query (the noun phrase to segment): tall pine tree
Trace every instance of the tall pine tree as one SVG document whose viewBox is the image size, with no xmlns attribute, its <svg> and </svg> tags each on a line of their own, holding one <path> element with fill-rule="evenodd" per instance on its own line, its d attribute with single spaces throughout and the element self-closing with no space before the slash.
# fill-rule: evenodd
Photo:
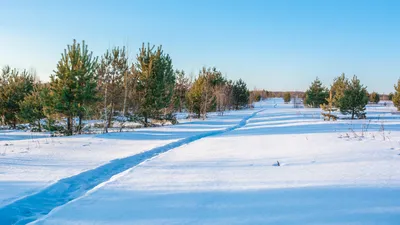
<svg viewBox="0 0 400 225">
<path fill-rule="evenodd" d="M 366 108 L 365 107 L 368 103 L 368 94 L 366 89 L 362 84 L 361 86 L 360 80 L 356 77 L 358 76 L 353 76 L 353 78 L 350 82 L 348 88 L 345 90 L 344 95 L 340 100 L 340 110 L 344 115 L 350 114 L 352 119 L 354 119 L 356 115 L 359 118 L 361 118 Z"/>
<path fill-rule="evenodd" d="M 340 100 L 344 95 L 345 90 L 348 88 L 349 84 L 349 82 L 344 73 L 341 74 L 341 75 L 335 78 L 331 87 L 332 102 L 331 103 L 333 107 L 340 108 Z"/>
<path fill-rule="evenodd" d="M 188 92 L 187 95 L 187 100 L 190 105 L 190 111 L 196 113 L 198 117 L 202 116 L 205 120 L 207 112 L 215 110 L 217 105 L 217 96 L 218 88 L 225 84 L 226 80 L 223 78 L 222 73 L 215 68 L 208 68 L 204 67 L 200 70 L 199 75 Z"/>
<path fill-rule="evenodd" d="M 95 75 L 97 63 L 97 58 L 93 57 L 92 52 L 88 52 L 88 48 L 84 41 L 80 44 L 73 40 L 73 44 L 68 46 L 64 51 L 59 62 L 58 61 L 57 69 L 51 77 L 51 91 L 53 92 L 55 112 L 63 114 L 67 119 L 67 124 L 66 135 L 73 135 L 73 117 L 78 116 L 79 120 L 78 133 L 80 133 L 82 120 L 86 110 L 86 108 L 98 100 L 96 97 L 96 79 Z"/>
<path fill-rule="evenodd" d="M 139 100 L 139 105 L 138 114 L 143 117 L 145 126 L 148 126 L 148 118 L 159 118 L 163 115 L 165 116 L 166 112 L 162 110 L 167 108 L 170 104 L 172 98 L 175 85 L 175 74 L 173 70 L 172 61 L 169 55 L 164 53 L 160 45 L 156 50 L 154 45 L 151 48 L 149 43 L 147 47 L 143 44 L 137 57 L 137 69 L 138 75 L 137 92 Z"/>
<path fill-rule="evenodd" d="M 203 91 L 206 90 L 210 93 L 207 94 L 211 94 L 209 90 L 204 87 L 206 85 L 206 81 L 205 76 L 199 76 L 193 83 L 188 92 L 187 93 L 187 100 L 189 112 L 197 114 L 197 117 L 200 118 L 201 114 L 201 107 L 204 103 L 202 102 L 203 98 L 202 100 Z"/>
<path fill-rule="evenodd" d="M 108 129 L 111 125 L 114 112 L 119 108 L 124 113 L 125 105 L 120 104 L 123 97 L 125 102 L 125 93 L 124 88 L 126 88 L 128 83 L 124 80 L 129 78 L 128 74 L 129 72 L 128 60 L 125 48 L 114 47 L 111 51 L 107 50 L 107 52 L 102 56 L 100 64 L 98 70 L 99 81 L 102 95 L 103 97 L 103 104 L 105 124 L 104 127 L 106 134 L 108 131 Z"/>
<path fill-rule="evenodd" d="M 185 76 L 185 73 L 182 69 L 181 71 L 177 70 L 176 69 L 175 75 L 176 73 L 176 81 L 174 93 L 174 97 L 173 99 L 175 108 L 179 111 L 177 112 L 182 112 L 182 110 L 186 105 L 185 98 L 186 100 L 186 94 L 189 88 L 190 84 L 189 78 Z"/>
</svg>

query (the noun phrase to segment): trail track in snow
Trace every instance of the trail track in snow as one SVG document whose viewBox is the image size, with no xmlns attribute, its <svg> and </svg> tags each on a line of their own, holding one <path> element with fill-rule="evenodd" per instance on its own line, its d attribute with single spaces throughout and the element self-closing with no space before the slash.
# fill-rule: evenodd
<svg viewBox="0 0 400 225">
<path fill-rule="evenodd" d="M 237 125 L 221 130 L 213 131 L 200 134 L 185 138 L 141 153 L 124 158 L 113 160 L 101 166 L 81 173 L 74 176 L 62 179 L 40 191 L 34 194 L 27 196 L 1 208 L 0 209 L 0 224 L 26 224 L 35 220 L 47 214 L 52 210 L 82 196 L 97 186 L 108 181 L 113 177 L 145 161 L 150 160 L 160 154 L 164 153 L 181 146 L 204 138 L 221 134 L 232 131 L 245 126 L 249 119 L 250 119 L 263 110 L 252 113 L 252 114 L 243 118 Z"/>
</svg>

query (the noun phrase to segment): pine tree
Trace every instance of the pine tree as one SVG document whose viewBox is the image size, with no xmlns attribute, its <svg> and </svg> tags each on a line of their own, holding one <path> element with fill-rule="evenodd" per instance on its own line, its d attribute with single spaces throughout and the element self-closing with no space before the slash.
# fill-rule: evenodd
<svg viewBox="0 0 400 225">
<path fill-rule="evenodd" d="M 348 80 L 343 72 L 341 75 L 335 78 L 331 87 L 332 95 L 333 96 L 332 105 L 333 107 L 340 108 L 340 100 L 344 95 L 345 90 L 348 88 L 349 84 Z"/>
<path fill-rule="evenodd" d="M 88 47 L 83 40 L 82 44 L 80 64 L 80 70 L 77 74 L 77 85 L 76 100 L 78 104 L 77 110 L 78 122 L 78 133 L 81 134 L 82 126 L 82 121 L 85 115 L 87 115 L 90 110 L 94 105 L 94 104 L 100 100 L 97 96 L 97 68 L 98 66 L 97 61 L 97 57 L 93 57 L 91 52 L 88 51 Z"/>
<path fill-rule="evenodd" d="M 138 114 L 143 117 L 145 126 L 148 126 L 148 118 L 159 118 L 162 114 L 166 115 L 166 111 L 162 112 L 162 109 L 166 109 L 170 105 L 175 85 L 175 74 L 173 70 L 172 61 L 168 54 L 164 54 L 160 45 L 156 50 L 154 50 L 155 46 L 150 47 L 149 43 L 147 47 L 143 44 L 137 57 L 137 65 L 138 77 L 137 92 L 139 96 L 139 107 Z"/>
<path fill-rule="evenodd" d="M 313 108 L 317 108 L 321 106 L 319 105 L 325 104 L 327 103 L 326 99 L 328 96 L 329 95 L 327 90 L 322 84 L 318 77 L 317 77 L 315 81 L 314 81 L 306 92 L 305 95 L 305 101 L 304 101 L 306 105 Z"/>
<path fill-rule="evenodd" d="M 369 96 L 369 101 L 376 104 L 379 103 L 380 99 L 380 95 L 376 92 L 372 92 Z"/>
<path fill-rule="evenodd" d="M 368 97 L 366 88 L 362 85 L 360 84 L 360 80 L 356 77 L 358 76 L 353 76 L 353 79 L 349 82 L 349 87 L 345 90 L 344 95 L 340 100 L 340 106 L 341 106 L 340 110 L 343 114 L 348 115 L 346 114 L 351 114 L 351 118 L 354 119 L 356 115 L 358 118 L 362 117 L 364 116 L 362 116 L 365 110 L 365 106 L 367 105 L 368 101 Z"/>
<path fill-rule="evenodd" d="M 29 122 L 32 125 L 37 125 L 38 127 L 38 132 L 42 131 L 41 123 L 41 119 L 43 119 L 46 117 L 44 111 L 44 104 L 43 100 L 41 96 L 42 86 L 42 84 L 38 83 L 39 84 L 35 84 L 33 92 L 25 97 L 24 100 L 19 103 L 20 111 L 20 112 L 18 117 L 25 121 Z"/>
<path fill-rule="evenodd" d="M 234 83 L 233 86 L 233 103 L 236 109 L 240 109 L 239 108 L 247 105 L 249 101 L 249 91 L 248 91 L 246 83 L 241 79 L 240 79 Z"/>
<path fill-rule="evenodd" d="M 73 118 L 78 115 L 79 121 L 78 131 L 80 134 L 81 128 L 81 124 L 86 108 L 97 101 L 96 94 L 96 79 L 95 75 L 97 58 L 92 57 L 92 52 L 89 53 L 87 46 L 84 41 L 80 44 L 73 40 L 73 44 L 68 46 L 64 51 L 61 59 L 58 63 L 57 68 L 54 75 L 51 76 L 51 91 L 53 92 L 55 112 L 63 114 L 67 119 L 67 126 L 66 135 L 73 135 Z"/>
<path fill-rule="evenodd" d="M 111 125 L 113 115 L 117 108 L 119 107 L 124 114 L 126 104 L 125 99 L 123 96 L 125 92 L 124 89 L 124 83 L 129 81 L 124 81 L 124 79 L 129 79 L 128 72 L 129 74 L 128 59 L 126 53 L 125 48 L 114 47 L 110 52 L 108 49 L 101 59 L 100 64 L 98 69 L 98 73 L 100 85 L 100 91 L 103 96 L 103 101 L 104 117 L 105 121 L 104 130 L 107 134 L 108 129 Z M 124 102 L 121 106 L 121 99 L 124 98 Z"/>
<path fill-rule="evenodd" d="M 394 95 L 391 91 L 391 93 L 389 93 L 388 98 L 389 101 L 392 101 Z"/>
<path fill-rule="evenodd" d="M 199 75 L 188 92 L 187 95 L 187 100 L 190 104 L 191 111 L 195 113 L 200 117 L 201 115 L 205 120 L 207 112 L 214 111 L 217 105 L 217 94 L 218 90 L 221 86 L 225 84 L 226 80 L 223 78 L 222 73 L 215 68 L 208 68 L 204 67 L 200 70 Z"/>
<path fill-rule="evenodd" d="M 6 95 L 4 94 L 6 89 L 7 82 L 7 78 L 10 70 L 10 67 L 9 66 L 5 66 L 1 71 L 0 82 L 0 114 L 1 118 L 0 123 L 1 125 L 5 125 L 6 123 L 5 119 L 6 107 Z"/>
<path fill-rule="evenodd" d="M 200 118 L 201 114 L 201 106 L 203 105 L 202 100 L 202 96 L 203 90 L 208 90 L 203 87 L 205 85 L 206 80 L 204 76 L 199 76 L 193 83 L 187 94 L 187 101 L 189 108 L 189 112 L 197 114 L 198 118 Z"/>
<path fill-rule="evenodd" d="M 21 73 L 15 69 L 11 69 L 10 67 L 6 66 L 2 71 L 0 93 L 0 112 L 4 123 L 9 124 L 15 129 L 18 122 L 18 115 L 20 112 L 20 107 L 19 103 L 24 100 L 25 96 L 29 95 L 33 89 L 34 76 L 24 69 Z"/>
<path fill-rule="evenodd" d="M 392 99 L 394 105 L 394 107 L 395 105 L 400 112 L 400 80 L 399 78 L 397 85 L 394 85 L 395 91 L 395 92 Z"/>
<path fill-rule="evenodd" d="M 45 83 L 41 85 L 40 89 L 39 97 L 42 103 L 43 111 L 44 114 L 46 119 L 47 130 L 52 131 L 53 131 L 52 126 L 55 121 L 60 118 L 60 115 L 56 109 L 56 98 L 57 94 L 53 91 L 50 83 Z"/>
<path fill-rule="evenodd" d="M 225 84 L 225 80 L 221 72 L 216 69 L 215 67 L 206 69 L 204 66 L 203 68 L 200 72 L 199 76 L 203 76 L 205 80 L 203 84 L 202 99 L 201 109 L 203 117 L 203 121 L 206 117 L 206 113 L 211 111 L 215 111 L 217 107 L 217 94 L 219 87 L 220 87 Z"/>
<path fill-rule="evenodd" d="M 291 96 L 290 92 L 285 92 L 283 98 L 284 99 L 284 103 L 289 103 L 291 100 Z"/>
<path fill-rule="evenodd" d="M 124 104 L 125 112 L 124 114 L 125 116 L 129 114 L 129 112 L 136 112 L 139 106 L 139 102 L 137 94 L 137 86 L 139 74 L 136 68 L 134 63 L 133 62 L 129 68 L 126 84 L 126 86 L 127 92 L 124 93 L 128 96 L 124 97 Z"/>
<path fill-rule="evenodd" d="M 332 112 L 337 110 L 338 109 L 334 108 L 334 104 L 335 100 L 333 96 L 333 92 L 331 89 L 329 92 L 329 96 L 330 97 L 326 98 L 327 103 L 321 105 L 322 110 L 327 111 L 329 116 Z"/>
<path fill-rule="evenodd" d="M 176 81 L 174 93 L 174 104 L 176 109 L 180 112 L 182 112 L 182 110 L 185 106 L 186 108 L 186 101 L 185 103 L 187 93 L 190 85 L 189 78 L 188 79 L 185 75 L 185 73 L 182 69 L 182 71 L 177 70 L 175 71 L 176 77 Z"/>
<path fill-rule="evenodd" d="M 262 101 L 263 97 L 267 98 L 267 94 L 265 90 L 258 90 L 255 86 L 254 89 L 251 91 L 249 91 L 249 103 L 250 107 L 253 107 L 253 103 L 256 102 Z"/>
</svg>

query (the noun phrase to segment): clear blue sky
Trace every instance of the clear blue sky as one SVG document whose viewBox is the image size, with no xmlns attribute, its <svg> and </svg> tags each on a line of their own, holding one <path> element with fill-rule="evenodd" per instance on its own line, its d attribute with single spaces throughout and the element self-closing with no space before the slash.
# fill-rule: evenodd
<svg viewBox="0 0 400 225">
<path fill-rule="evenodd" d="M 142 1 L 116 0 L 112 1 L 76 0 L 24 0 L 0 0 L 0 67 L 7 64 L 20 68 L 35 68 L 42 80 L 46 80 L 55 68 L 63 49 L 75 39 L 86 41 L 92 51 L 97 55 L 103 54 L 105 50 L 114 46 L 128 45 L 131 58 L 134 58 L 142 42 L 149 42 L 156 45 L 162 44 L 165 51 L 172 56 L 174 67 L 196 75 L 202 66 L 215 66 L 232 79 L 243 78 L 251 90 L 255 87 L 270 90 L 305 90 L 317 75 L 327 86 L 334 77 L 344 72 L 348 75 L 356 74 L 369 90 L 388 93 L 393 90 L 393 85 L 400 76 L 400 1 L 369 0 L 359 1 L 355 0 L 307 1 L 262 0 L 258 1 L 212 0 L 162 0 Z"/>
</svg>

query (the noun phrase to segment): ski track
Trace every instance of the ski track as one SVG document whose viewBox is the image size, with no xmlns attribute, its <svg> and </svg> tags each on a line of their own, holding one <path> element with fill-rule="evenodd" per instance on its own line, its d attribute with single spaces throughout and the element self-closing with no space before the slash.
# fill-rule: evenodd
<svg viewBox="0 0 400 225">
<path fill-rule="evenodd" d="M 259 110 L 244 118 L 236 125 L 223 130 L 212 131 L 185 138 L 141 153 L 124 158 L 113 160 L 101 166 L 81 173 L 74 176 L 62 179 L 42 190 L 32 195 L 27 196 L 0 208 L 0 224 L 25 224 L 34 221 L 47 214 L 54 209 L 82 196 L 97 186 L 110 180 L 114 176 L 119 174 L 147 160 L 149 160 L 161 154 L 181 146 L 204 138 L 229 132 L 242 127 L 246 125 L 249 119 L 250 119 L 263 110 Z"/>
</svg>

